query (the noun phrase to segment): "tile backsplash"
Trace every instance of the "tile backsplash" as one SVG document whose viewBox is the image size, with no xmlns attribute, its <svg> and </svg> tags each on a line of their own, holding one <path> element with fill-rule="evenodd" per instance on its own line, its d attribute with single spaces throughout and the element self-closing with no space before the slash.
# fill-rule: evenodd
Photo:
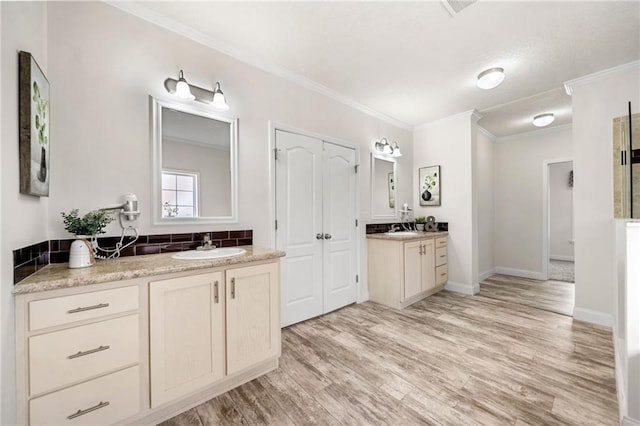
<svg viewBox="0 0 640 426">
<path fill-rule="evenodd" d="M 366 224 L 366 234 L 371 234 L 388 232 L 392 225 L 396 224 L 402 227 L 401 223 L 392 222 L 394 223 L 384 223 Z M 448 232 L 448 222 L 437 222 L 438 227 L 438 231 Z"/>
<path fill-rule="evenodd" d="M 141 235 L 135 243 L 121 251 L 121 256 L 132 256 L 191 250 L 201 245 L 205 234 L 210 233 L 213 244 L 217 247 L 233 247 L 253 244 L 253 230 L 235 230 L 227 231 L 151 235 Z M 68 261 L 70 247 L 74 239 L 62 239 L 41 242 L 30 246 L 21 248 L 13 251 L 14 267 L 14 284 L 29 276 L 50 263 L 63 263 Z M 120 241 L 120 237 L 103 237 L 98 239 L 98 243 L 101 248 L 112 249 Z M 122 244 L 124 245 L 132 239 L 126 237 Z"/>
</svg>

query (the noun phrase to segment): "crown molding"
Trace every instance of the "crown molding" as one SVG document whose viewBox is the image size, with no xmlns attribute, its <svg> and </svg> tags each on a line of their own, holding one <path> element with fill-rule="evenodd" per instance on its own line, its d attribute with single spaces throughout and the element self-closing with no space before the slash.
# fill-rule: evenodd
<svg viewBox="0 0 640 426">
<path fill-rule="evenodd" d="M 564 87 L 567 94 L 571 96 L 573 93 L 574 88 L 605 78 L 611 75 L 619 72 L 626 71 L 631 69 L 636 68 L 640 71 L 640 61 L 634 61 L 629 63 L 606 69 L 571 80 L 564 83 Z"/>
<path fill-rule="evenodd" d="M 477 127 L 478 131 L 488 138 L 492 141 L 496 141 L 498 138 L 486 129 L 485 128 L 478 125 Z"/>
<path fill-rule="evenodd" d="M 483 117 L 477 110 L 473 109 L 455 114 L 435 120 L 417 125 L 413 129 L 414 132 L 421 129 L 426 128 L 439 123 L 454 119 L 461 118 L 473 118 L 477 120 Z"/>
<path fill-rule="evenodd" d="M 572 123 L 565 124 L 556 126 L 543 128 L 525 132 L 509 135 L 503 137 L 499 137 L 494 140 L 497 142 L 509 141 L 511 140 L 534 135 L 543 135 L 547 133 L 551 133 L 572 128 Z"/>
<path fill-rule="evenodd" d="M 237 60 L 289 81 L 300 86 L 321 94 L 356 110 L 405 130 L 411 131 L 415 127 L 375 110 L 310 79 L 296 73 L 254 54 L 244 51 L 212 37 L 147 8 L 142 3 L 128 2 L 111 2 L 105 1 L 106 4 L 170 31 L 178 34 L 207 47 L 220 52 Z"/>
</svg>

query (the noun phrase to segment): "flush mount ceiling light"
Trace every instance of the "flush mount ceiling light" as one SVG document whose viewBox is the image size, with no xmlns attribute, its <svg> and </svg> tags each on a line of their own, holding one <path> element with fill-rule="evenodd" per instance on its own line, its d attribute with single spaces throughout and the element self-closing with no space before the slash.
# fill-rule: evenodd
<svg viewBox="0 0 640 426">
<path fill-rule="evenodd" d="M 482 89 L 488 90 L 496 87 L 501 84 L 505 77 L 504 69 L 500 67 L 495 67 L 483 71 L 478 75 L 477 80 L 477 86 Z"/>
<path fill-rule="evenodd" d="M 229 109 L 226 99 L 220 87 L 220 83 L 216 82 L 214 92 L 188 83 L 184 77 L 183 71 L 180 69 L 178 81 L 172 78 L 167 78 L 164 83 L 165 88 L 170 94 L 174 94 L 183 99 L 187 99 L 194 100 L 212 105 L 216 109 L 223 111 L 225 111 Z"/>
<path fill-rule="evenodd" d="M 534 126 L 539 127 L 544 127 L 550 124 L 554 121 L 555 118 L 553 113 L 543 113 L 545 114 L 540 114 L 535 116 L 532 121 Z"/>
<path fill-rule="evenodd" d="M 381 140 L 375 143 L 375 149 L 381 153 L 389 155 L 393 157 L 398 157 L 402 156 L 398 143 L 394 141 L 390 143 L 388 142 L 387 138 L 381 138 Z"/>
</svg>

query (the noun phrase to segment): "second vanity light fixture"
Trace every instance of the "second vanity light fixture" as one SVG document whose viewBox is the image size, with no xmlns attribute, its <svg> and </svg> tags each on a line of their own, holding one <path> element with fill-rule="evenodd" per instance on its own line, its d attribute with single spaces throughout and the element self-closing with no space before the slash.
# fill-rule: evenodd
<svg viewBox="0 0 640 426">
<path fill-rule="evenodd" d="M 387 138 L 381 138 L 381 140 L 375 143 L 375 149 L 379 152 L 389 155 L 393 157 L 398 157 L 403 156 L 398 145 L 396 141 L 389 143 Z"/>
<path fill-rule="evenodd" d="M 178 81 L 172 78 L 167 78 L 164 83 L 165 88 L 170 94 L 174 94 L 183 99 L 195 100 L 212 105 L 216 109 L 223 111 L 229 110 L 229 106 L 226 101 L 226 99 L 220 87 L 220 83 L 216 81 L 216 85 L 213 91 L 208 90 L 188 83 L 184 77 L 184 73 L 180 69 Z"/>
</svg>

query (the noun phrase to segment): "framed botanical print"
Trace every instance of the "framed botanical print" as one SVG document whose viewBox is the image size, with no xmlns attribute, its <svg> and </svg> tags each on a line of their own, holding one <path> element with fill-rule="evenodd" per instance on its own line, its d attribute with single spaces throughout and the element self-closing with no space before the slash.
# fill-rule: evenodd
<svg viewBox="0 0 640 426">
<path fill-rule="evenodd" d="M 440 165 L 434 166 L 419 168 L 419 196 L 420 206 L 441 206 L 440 169 Z"/>
<path fill-rule="evenodd" d="M 19 150 L 20 172 L 20 193 L 38 196 L 49 196 L 50 178 L 50 143 L 49 136 L 50 108 L 49 83 L 44 74 L 31 54 L 22 50 L 19 54 Z"/>
</svg>

